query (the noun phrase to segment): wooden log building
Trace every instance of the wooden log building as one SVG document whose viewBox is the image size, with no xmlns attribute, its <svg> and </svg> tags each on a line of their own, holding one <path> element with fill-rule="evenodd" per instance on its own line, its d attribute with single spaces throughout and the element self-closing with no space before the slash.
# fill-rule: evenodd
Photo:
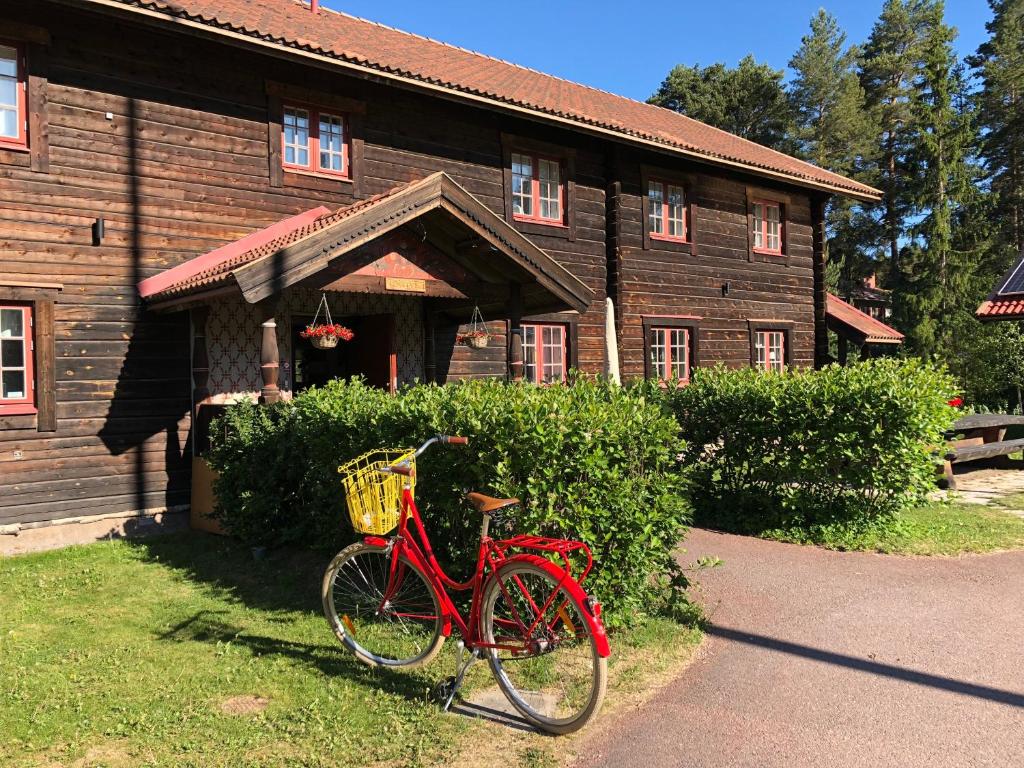
<svg viewBox="0 0 1024 768">
<path fill-rule="evenodd" d="M 827 356 L 823 210 L 831 194 L 875 201 L 879 191 L 674 113 L 295 0 L 0 0 L 0 552 L 78 540 L 184 514 L 190 507 L 193 457 L 203 443 L 201 413 L 240 396 L 276 400 L 335 376 L 362 375 L 378 386 L 490 376 L 558 383 L 570 368 L 604 372 L 606 298 L 612 298 L 623 377 L 687 378 L 696 365 L 809 366 Z M 298 336 L 326 294 L 332 316 L 357 334 L 340 352 L 315 350 Z M 484 351 L 455 343 L 478 307 L 493 335 Z"/>
</svg>

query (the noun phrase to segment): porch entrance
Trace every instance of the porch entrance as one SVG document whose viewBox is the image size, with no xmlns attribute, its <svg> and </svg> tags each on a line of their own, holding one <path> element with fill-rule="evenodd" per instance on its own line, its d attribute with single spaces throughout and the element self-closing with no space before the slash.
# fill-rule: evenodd
<svg viewBox="0 0 1024 768">
<path fill-rule="evenodd" d="M 369 385 L 393 392 L 397 386 L 397 361 L 395 339 L 395 315 L 385 314 L 336 317 L 334 321 L 351 329 L 355 334 L 350 342 L 340 342 L 336 348 L 325 350 L 317 349 L 307 340 L 301 338 L 299 334 L 314 319 L 310 316 L 292 318 L 292 367 L 294 379 L 294 392 L 297 394 L 312 386 L 323 386 L 332 379 L 362 376 Z"/>
</svg>

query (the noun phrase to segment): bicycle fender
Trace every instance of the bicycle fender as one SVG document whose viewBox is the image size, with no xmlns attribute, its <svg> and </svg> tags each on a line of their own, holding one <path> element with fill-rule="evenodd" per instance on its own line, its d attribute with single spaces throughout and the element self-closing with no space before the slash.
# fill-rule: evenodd
<svg viewBox="0 0 1024 768">
<path fill-rule="evenodd" d="M 364 536 L 364 543 L 371 546 L 383 547 L 387 547 L 389 542 L 386 538 L 370 535 L 372 536 Z"/>
<path fill-rule="evenodd" d="M 563 587 L 582 607 L 582 613 L 593 635 L 598 655 L 603 658 L 610 656 L 610 648 L 604 626 L 599 616 L 594 616 L 587 606 L 587 595 L 580 585 L 572 578 L 565 579 L 566 571 L 543 557 L 523 553 L 515 555 L 507 559 L 502 565 L 518 561 L 531 563 L 545 570 L 554 578 L 560 581 L 564 580 Z"/>
</svg>

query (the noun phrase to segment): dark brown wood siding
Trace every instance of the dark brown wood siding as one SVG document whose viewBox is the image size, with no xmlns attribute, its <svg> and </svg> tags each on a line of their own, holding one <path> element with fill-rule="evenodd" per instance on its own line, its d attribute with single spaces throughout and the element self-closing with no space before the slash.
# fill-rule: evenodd
<svg viewBox="0 0 1024 768">
<path fill-rule="evenodd" d="M 776 193 L 791 200 L 784 213 L 787 220 L 787 257 L 751 256 L 748 240 L 747 187 L 755 183 L 763 188 L 765 182 L 738 177 L 728 178 L 700 166 L 683 167 L 664 157 L 619 151 L 614 160 L 618 194 L 610 198 L 609 259 L 609 290 L 616 301 L 620 332 L 620 362 L 624 378 L 644 376 L 643 318 L 691 316 L 699 317 L 699 357 L 702 367 L 722 363 L 734 367 L 750 365 L 749 321 L 773 320 L 792 323 L 790 359 L 795 366 L 810 366 L 813 361 L 814 326 L 810 204 L 807 194 L 780 188 Z M 692 253 L 653 240 L 645 250 L 641 171 L 644 166 L 687 176 L 690 195 Z M 723 295 L 726 282 L 729 294 Z"/>
</svg>

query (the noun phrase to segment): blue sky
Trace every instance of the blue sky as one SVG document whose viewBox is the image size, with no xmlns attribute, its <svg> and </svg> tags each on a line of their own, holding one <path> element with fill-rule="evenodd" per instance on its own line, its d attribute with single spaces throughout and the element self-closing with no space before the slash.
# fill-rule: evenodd
<svg viewBox="0 0 1024 768">
<path fill-rule="evenodd" d="M 447 42 L 640 100 L 648 98 L 672 66 L 678 63 L 707 65 L 720 60 L 732 65 L 748 53 L 776 68 L 784 68 L 806 32 L 810 18 L 822 6 L 836 16 L 852 41 L 864 41 L 881 10 L 881 0 L 831 2 L 791 0 L 772 2 L 744 0 L 674 0 L 656 3 L 615 0 L 519 0 L 513 3 L 473 0 L 393 0 L 387 3 L 368 0 L 321 0 L 322 4 L 358 16 Z M 971 54 L 986 37 L 984 26 L 991 16 L 985 0 L 947 0 L 947 21 L 958 28 L 960 36 L 956 44 L 960 55 Z"/>
</svg>

